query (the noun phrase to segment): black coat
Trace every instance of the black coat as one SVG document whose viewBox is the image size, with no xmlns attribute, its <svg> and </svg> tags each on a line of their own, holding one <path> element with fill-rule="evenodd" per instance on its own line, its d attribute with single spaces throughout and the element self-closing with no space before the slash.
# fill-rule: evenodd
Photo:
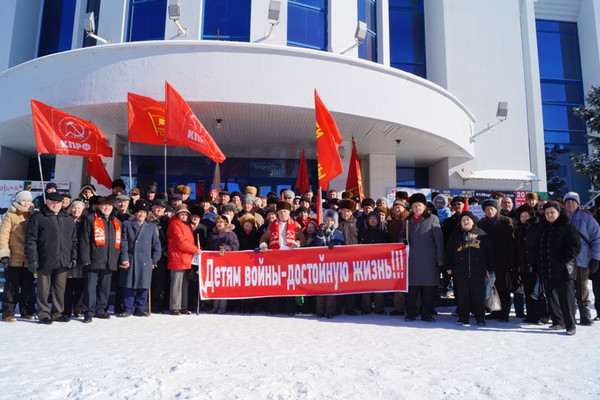
<svg viewBox="0 0 600 400">
<path fill-rule="evenodd" d="M 540 233 L 538 241 L 538 255 L 537 260 L 540 272 L 545 281 L 556 281 L 575 280 L 576 276 L 575 259 L 581 250 L 581 243 L 577 229 L 570 223 L 569 218 L 563 210 L 557 220 L 552 224 L 543 221 L 543 228 Z"/>
<path fill-rule="evenodd" d="M 475 225 L 469 232 L 462 229 L 456 229 L 450 234 L 446 248 L 445 265 L 446 270 L 452 270 L 453 276 L 478 277 L 484 278 L 487 271 L 493 272 L 491 265 L 492 255 L 492 246 L 486 233 Z"/>
<path fill-rule="evenodd" d="M 111 214 L 107 219 L 100 215 L 100 211 L 97 211 L 104 225 L 105 235 L 105 245 L 101 246 L 96 245 L 94 237 L 94 223 L 96 214 L 91 214 L 85 217 L 82 233 L 80 237 L 80 248 L 81 261 L 84 266 L 89 265 L 87 268 L 94 269 L 99 269 L 103 270 L 107 268 L 111 270 L 116 271 L 118 267 L 118 263 L 120 255 L 120 249 L 115 247 L 115 238 L 116 234 L 113 219 L 121 228 L 121 222 Z"/>
<path fill-rule="evenodd" d="M 38 270 L 48 270 L 61 268 L 70 266 L 72 260 L 77 261 L 77 237 L 76 228 L 72 218 L 66 211 L 62 210 L 56 215 L 45 205 L 43 205 L 41 211 L 33 214 L 30 219 L 27 227 L 25 241 L 25 253 L 30 264 L 34 263 L 38 263 Z"/>
<path fill-rule="evenodd" d="M 381 224 L 378 224 L 377 228 L 375 228 L 368 226 L 361 231 L 359 229 L 359 244 L 389 243 L 389 238 L 387 232 L 380 227 Z"/>
<path fill-rule="evenodd" d="M 533 273 L 537 272 L 537 250 L 539 234 L 543 226 L 533 218 L 524 223 L 519 223 L 515 231 L 516 259 L 516 267 L 518 272 L 522 274 L 527 273 Z"/>
<path fill-rule="evenodd" d="M 495 284 L 499 291 L 507 290 L 505 277 L 508 271 L 515 271 L 515 250 L 514 231 L 512 219 L 498 213 L 496 217 L 492 220 L 486 217 L 479 221 L 478 226 L 486 232 L 491 242 L 493 251 L 492 268 L 496 273 L 497 279 Z"/>
</svg>

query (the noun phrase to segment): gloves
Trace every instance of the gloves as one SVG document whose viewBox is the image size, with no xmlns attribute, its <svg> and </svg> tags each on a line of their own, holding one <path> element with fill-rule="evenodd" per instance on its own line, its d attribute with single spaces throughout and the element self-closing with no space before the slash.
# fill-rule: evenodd
<svg viewBox="0 0 600 400">
<path fill-rule="evenodd" d="M 33 274 L 37 273 L 39 267 L 38 262 L 33 262 L 28 264 L 28 270 Z"/>
<path fill-rule="evenodd" d="M 600 265 L 600 261 L 595 259 L 591 259 L 588 266 L 589 270 L 589 273 L 593 274 L 597 273 Z"/>
<path fill-rule="evenodd" d="M 2 257 L 0 260 L 0 264 L 4 267 L 8 267 L 8 263 L 9 259 L 8 257 Z"/>
<path fill-rule="evenodd" d="M 330 241 L 328 245 L 329 250 L 332 250 L 334 247 L 334 242 L 332 241 Z"/>
<path fill-rule="evenodd" d="M 254 249 L 254 253 L 257 254 L 262 250 L 258 247 Z"/>
<path fill-rule="evenodd" d="M 292 249 L 295 249 L 300 247 L 300 245 L 296 242 L 295 241 L 291 243 L 289 247 Z"/>
<path fill-rule="evenodd" d="M 75 260 L 71 260 L 69 265 L 69 269 L 72 269 L 76 267 L 77 261 Z"/>
</svg>

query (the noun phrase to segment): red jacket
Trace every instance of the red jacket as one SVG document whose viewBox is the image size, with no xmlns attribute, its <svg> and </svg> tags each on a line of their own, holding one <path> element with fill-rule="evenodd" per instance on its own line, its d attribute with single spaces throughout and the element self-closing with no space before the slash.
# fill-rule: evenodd
<svg viewBox="0 0 600 400">
<path fill-rule="evenodd" d="M 180 270 L 191 269 L 191 264 L 193 256 L 198 250 L 195 244 L 193 234 L 190 226 L 185 223 L 175 216 L 174 215 L 171 219 L 167 229 L 168 266 L 168 270 Z"/>
</svg>

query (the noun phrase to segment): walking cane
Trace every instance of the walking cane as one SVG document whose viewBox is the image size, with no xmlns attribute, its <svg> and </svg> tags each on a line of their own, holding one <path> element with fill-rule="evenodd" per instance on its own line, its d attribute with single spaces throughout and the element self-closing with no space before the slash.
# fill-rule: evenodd
<svg viewBox="0 0 600 400">
<path fill-rule="evenodd" d="M 201 299 L 201 287 L 202 283 L 201 274 L 201 263 L 200 258 L 201 252 L 200 241 L 200 237 L 198 233 L 197 235 L 198 251 L 198 280 L 198 284 L 197 305 L 197 313 L 195 314 L 199 315 Z"/>
<path fill-rule="evenodd" d="M 148 304 L 149 314 L 151 314 L 151 288 L 148 288 Z"/>
</svg>

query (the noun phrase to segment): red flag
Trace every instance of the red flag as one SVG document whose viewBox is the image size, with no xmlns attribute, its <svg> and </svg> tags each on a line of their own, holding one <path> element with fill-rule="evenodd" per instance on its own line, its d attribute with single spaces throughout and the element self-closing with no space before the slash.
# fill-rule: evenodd
<svg viewBox="0 0 600 400">
<path fill-rule="evenodd" d="M 339 132 L 336 124 L 333 118 L 319 97 L 316 88 L 315 91 L 316 132 L 317 146 L 318 176 L 319 182 L 319 186 L 326 191 L 330 181 L 343 172 L 342 162 L 339 153 L 339 146 L 342 142 L 342 138 Z"/>
<path fill-rule="evenodd" d="M 165 81 L 166 89 L 166 135 L 168 144 L 186 146 L 207 156 L 213 161 L 217 163 L 222 163 L 226 158 L 212 138 L 209 133 L 194 114 L 189 106 L 177 91 L 176 91 Z"/>
<path fill-rule="evenodd" d="M 109 175 L 100 157 L 96 156 L 88 156 L 87 159 L 87 173 L 91 176 L 96 179 L 99 184 L 111 189 L 112 185 L 112 180 Z"/>
<path fill-rule="evenodd" d="M 323 221 L 323 210 L 322 191 L 320 187 L 317 192 L 317 208 L 316 212 L 317 216 L 317 222 L 319 226 Z"/>
<path fill-rule="evenodd" d="M 469 210 L 468 197 L 465 197 L 465 200 L 463 208 L 461 212 L 464 212 Z"/>
<path fill-rule="evenodd" d="M 66 155 L 87 156 L 97 155 L 109 157 L 112 157 L 112 149 L 108 146 L 104 135 L 97 126 L 90 122 L 81 119 L 40 102 L 32 99 L 31 103 L 33 122 L 36 139 L 38 153 L 45 153 Z"/>
<path fill-rule="evenodd" d="M 360 168 L 360 163 L 358 157 L 356 146 L 354 139 L 352 139 L 352 153 L 351 157 L 346 185 L 346 191 L 350 191 L 354 197 L 358 197 L 361 202 L 364 198 L 364 193 Z"/>
<path fill-rule="evenodd" d="M 159 145 L 163 145 L 165 138 L 165 107 L 160 103 L 152 98 L 139 95 L 132 93 L 128 93 L 128 123 L 129 139 L 131 142 L 144 143 Z"/>
<path fill-rule="evenodd" d="M 303 148 L 302 152 L 300 164 L 297 178 L 295 186 L 302 196 L 306 191 L 310 189 L 310 185 L 307 168 L 304 149 Z"/>
</svg>

